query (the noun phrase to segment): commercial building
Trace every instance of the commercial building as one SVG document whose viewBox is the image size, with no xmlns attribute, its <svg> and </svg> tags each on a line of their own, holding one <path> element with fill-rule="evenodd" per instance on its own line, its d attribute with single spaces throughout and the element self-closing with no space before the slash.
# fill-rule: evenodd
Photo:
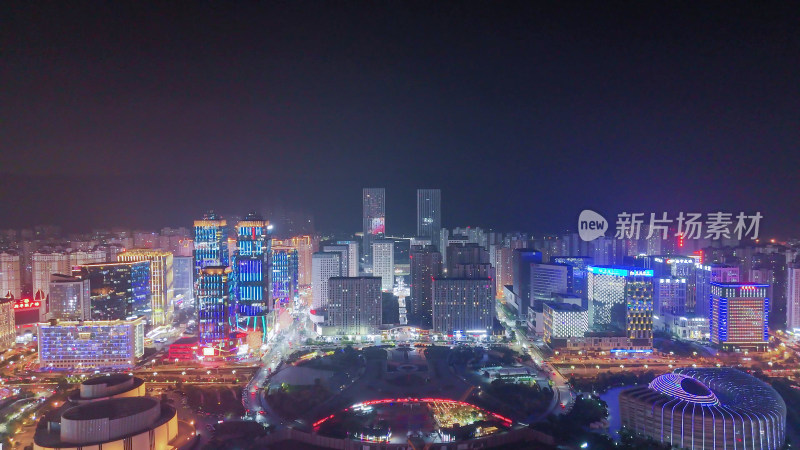
<svg viewBox="0 0 800 450">
<path fill-rule="evenodd" d="M 268 332 L 266 317 L 272 307 L 272 287 L 270 282 L 272 261 L 271 246 L 272 242 L 269 236 L 271 229 L 269 223 L 256 214 L 250 213 L 241 221 L 237 222 L 235 227 L 236 237 L 236 249 L 234 253 L 230 280 L 232 285 L 233 297 L 230 301 L 233 306 L 233 321 L 240 329 L 248 331 L 261 331 L 265 340 Z"/>
<path fill-rule="evenodd" d="M 195 276 L 198 276 L 202 268 L 211 266 L 216 267 L 225 266 L 229 266 L 229 254 L 227 240 L 227 222 L 212 211 L 205 214 L 203 219 L 194 221 L 194 246 Z"/>
<path fill-rule="evenodd" d="M 340 253 L 317 252 L 312 255 L 312 306 L 314 309 L 321 308 L 327 305 L 328 299 L 328 280 L 332 277 L 336 277 L 340 276 Z"/>
<path fill-rule="evenodd" d="M 109 399 L 71 407 L 59 414 L 52 414 L 41 419 L 47 421 L 47 425 L 37 427 L 34 437 L 34 450 L 67 449 L 138 449 L 167 450 L 175 448 L 178 431 L 177 411 L 174 407 L 150 397 L 126 397 Z"/>
<path fill-rule="evenodd" d="M 433 246 L 439 246 L 441 239 L 441 189 L 417 189 L 417 237 L 425 239 L 430 239 Z"/>
<path fill-rule="evenodd" d="M 433 246 L 416 246 L 411 248 L 410 257 L 410 292 L 409 299 L 406 304 L 409 324 L 417 325 L 423 329 L 431 329 L 433 324 L 432 300 L 433 294 L 433 279 L 442 276 L 442 254 Z"/>
<path fill-rule="evenodd" d="M 178 339 L 169 346 L 168 355 L 168 360 L 177 362 L 184 361 L 196 361 L 201 353 L 201 348 L 198 337 L 190 336 L 192 337 L 182 337 Z"/>
<path fill-rule="evenodd" d="M 636 387 L 621 392 L 619 396 L 621 425 L 636 434 L 649 437 L 672 448 L 699 449 L 780 449 L 784 447 L 786 430 L 786 404 L 779 394 L 767 384 L 744 372 L 729 368 L 685 368 L 657 377 L 647 386 Z"/>
<path fill-rule="evenodd" d="M 287 304 L 294 299 L 298 292 L 298 252 L 296 248 L 288 247 L 272 247 L 272 271 L 271 280 L 272 298 L 275 305 L 280 305 Z"/>
<path fill-rule="evenodd" d="M 786 329 L 794 333 L 800 333 L 800 264 L 790 264 L 787 269 L 787 320 Z"/>
<path fill-rule="evenodd" d="M 470 279 L 460 278 L 434 278 L 432 285 L 433 294 L 432 301 L 433 331 L 446 334 L 462 333 L 491 335 L 495 313 L 495 300 L 493 279 L 485 278 Z"/>
<path fill-rule="evenodd" d="M 173 256 L 173 286 L 174 298 L 182 297 L 183 301 L 188 301 L 194 299 L 194 265 L 192 256 Z"/>
<path fill-rule="evenodd" d="M 54 274 L 51 276 L 50 289 L 50 310 L 47 319 L 55 319 L 68 321 L 91 320 L 90 280 L 87 278 L 75 277 L 68 275 Z"/>
<path fill-rule="evenodd" d="M 68 398 L 69 404 L 82 404 L 117 398 L 140 397 L 146 396 L 146 386 L 144 380 L 125 374 L 108 374 L 92 378 L 82 381 L 78 389 L 69 394 Z"/>
<path fill-rule="evenodd" d="M 14 345 L 16 336 L 15 319 L 15 309 L 14 307 L 17 301 L 10 298 L 2 298 L 0 301 L 0 349 L 6 349 L 11 347 Z"/>
<path fill-rule="evenodd" d="M 50 277 L 53 273 L 70 275 L 71 271 L 69 255 L 60 251 L 42 251 L 33 253 L 31 257 L 32 271 L 32 281 L 34 298 L 41 299 L 40 317 L 45 317 L 49 311 L 48 301 L 50 281 Z"/>
<path fill-rule="evenodd" d="M 143 317 L 131 320 L 105 321 L 74 321 L 42 323 L 38 324 L 38 356 L 41 370 L 57 370 L 122 369 L 126 370 L 132 368 L 144 353 L 145 324 Z"/>
<path fill-rule="evenodd" d="M 373 276 L 381 278 L 382 291 L 391 291 L 394 285 L 394 242 L 387 240 L 372 240 L 372 272 Z"/>
<path fill-rule="evenodd" d="M 553 293 L 566 293 L 571 291 L 572 273 L 571 275 L 572 267 L 565 264 L 556 264 L 534 263 L 530 265 L 530 287 L 531 303 L 539 305 L 544 302 L 551 300 Z"/>
<path fill-rule="evenodd" d="M 544 342 L 548 344 L 552 344 L 556 341 L 574 337 L 583 337 L 589 329 L 589 324 L 588 311 L 579 305 L 564 303 L 545 302 L 543 305 L 543 330 Z"/>
<path fill-rule="evenodd" d="M 718 264 L 712 265 L 697 265 L 695 274 L 696 280 L 695 284 L 696 288 L 695 305 L 687 304 L 687 313 L 692 313 L 698 317 L 709 317 L 711 300 L 710 284 L 713 282 L 735 283 L 740 281 L 740 275 L 739 268 L 734 266 Z"/>
<path fill-rule="evenodd" d="M 198 328 L 200 343 L 205 346 L 218 348 L 224 351 L 230 347 L 229 337 L 231 332 L 230 321 L 230 314 L 231 308 L 229 278 L 232 270 L 226 266 L 208 266 L 200 269 L 197 286 L 196 299 L 198 311 Z"/>
<path fill-rule="evenodd" d="M 593 262 L 592 257 L 580 256 L 556 256 L 550 259 L 553 264 L 564 264 L 570 266 L 572 278 L 571 283 L 572 288 L 571 293 L 575 294 L 581 297 L 582 301 L 582 306 L 588 310 L 588 299 L 587 295 L 588 285 L 588 273 L 587 269 Z"/>
<path fill-rule="evenodd" d="M 144 316 L 149 321 L 152 312 L 151 303 L 151 266 L 150 261 L 135 261 L 131 262 L 113 262 L 83 265 L 74 269 L 73 274 L 89 281 L 91 314 L 92 320 L 123 320 L 130 317 Z"/>
<path fill-rule="evenodd" d="M 656 315 L 661 315 L 668 314 L 681 316 L 686 314 L 687 284 L 687 279 L 683 277 L 676 277 L 669 276 L 665 277 L 653 277 L 653 295 L 654 311 Z"/>
<path fill-rule="evenodd" d="M 707 318 L 703 317 L 674 315 L 670 313 L 658 315 L 654 320 L 654 328 L 667 332 L 680 339 L 695 341 L 706 341 L 710 339 L 709 322 Z"/>
<path fill-rule="evenodd" d="M 507 303 L 515 308 L 518 316 L 518 320 L 524 320 L 531 303 L 530 288 L 531 290 L 530 265 L 534 263 L 542 263 L 542 255 L 540 251 L 526 248 L 519 248 L 513 250 L 513 284 L 514 302 Z"/>
<path fill-rule="evenodd" d="M 379 240 L 385 238 L 385 223 L 386 219 L 385 210 L 385 188 L 364 188 L 362 192 L 362 221 L 363 239 L 362 246 L 364 254 L 363 261 L 367 264 L 372 264 L 372 242 L 377 239 Z"/>
<path fill-rule="evenodd" d="M 493 267 L 490 262 L 489 252 L 483 247 L 476 243 L 453 243 L 446 248 L 447 258 L 446 257 L 447 276 L 453 278 L 495 278 L 495 272 Z"/>
<path fill-rule="evenodd" d="M 11 296 L 16 299 L 20 299 L 22 295 L 20 256 L 15 252 L 7 251 L 0 253 L 0 298 L 5 298 Z"/>
<path fill-rule="evenodd" d="M 768 319 L 770 308 L 770 299 L 766 296 L 769 285 L 750 283 L 731 283 L 711 282 L 710 287 L 711 295 L 710 332 L 711 342 L 724 350 L 746 349 L 767 350 L 769 336 L 768 331 Z"/>
<path fill-rule="evenodd" d="M 630 346 L 637 349 L 652 349 L 653 327 L 653 297 L 652 270 L 620 266 L 589 266 L 587 269 L 589 273 L 588 288 L 590 326 L 595 329 L 620 332 L 630 338 Z"/>
<path fill-rule="evenodd" d="M 374 335 L 379 333 L 379 328 L 382 322 L 381 289 L 381 279 L 377 277 L 331 277 L 328 281 L 329 300 L 325 310 L 327 314 L 327 318 L 323 327 L 317 327 L 321 334 L 356 335 Z"/>
<path fill-rule="evenodd" d="M 173 264 L 173 255 L 167 251 L 147 249 L 133 249 L 117 255 L 117 261 L 123 262 L 149 261 L 150 265 L 151 307 L 152 311 L 150 322 L 151 326 L 159 326 L 171 324 L 174 307 L 173 301 L 174 295 L 173 285 L 174 281 Z"/>
</svg>

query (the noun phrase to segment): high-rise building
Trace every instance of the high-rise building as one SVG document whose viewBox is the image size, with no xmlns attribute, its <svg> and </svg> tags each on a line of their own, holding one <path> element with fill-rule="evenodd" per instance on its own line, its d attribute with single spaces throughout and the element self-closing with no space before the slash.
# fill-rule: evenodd
<svg viewBox="0 0 800 450">
<path fill-rule="evenodd" d="M 85 264 L 100 263 L 106 261 L 106 252 L 101 249 L 96 249 L 91 251 L 77 250 L 69 252 L 70 263 L 70 267 L 73 267 Z"/>
<path fill-rule="evenodd" d="M 298 282 L 299 286 L 310 286 L 312 283 L 312 256 L 314 252 L 315 240 L 308 236 L 299 236 L 288 239 L 272 239 L 272 248 L 278 247 L 293 248 L 297 250 L 298 260 Z M 356 270 L 358 267 L 358 251 L 352 260 L 356 262 Z"/>
<path fill-rule="evenodd" d="M 4 298 L 11 296 L 16 299 L 21 299 L 22 293 L 20 256 L 16 252 L 10 251 L 0 253 L 0 298 Z"/>
<path fill-rule="evenodd" d="M 265 340 L 268 332 L 265 317 L 272 307 L 270 278 L 272 261 L 271 248 L 272 241 L 269 235 L 271 228 L 268 222 L 256 214 L 250 213 L 242 220 L 236 223 L 236 247 L 233 258 L 232 273 L 229 279 L 232 285 L 233 297 L 230 302 L 234 305 L 234 321 L 239 328 L 250 331 L 261 331 Z"/>
<path fill-rule="evenodd" d="M 89 280 L 91 304 L 91 320 L 123 320 L 134 317 L 144 316 L 146 320 L 150 319 L 152 313 L 151 300 L 151 266 L 150 261 L 136 261 L 132 262 L 112 262 L 84 265 L 74 269 L 73 274 Z"/>
<path fill-rule="evenodd" d="M 687 303 L 687 313 L 694 313 L 695 316 L 708 318 L 710 314 L 710 305 L 711 299 L 710 284 L 714 282 L 735 283 L 740 281 L 739 273 L 739 268 L 734 266 L 719 264 L 697 266 L 695 273 L 696 280 L 695 285 L 696 293 L 694 297 L 696 302 L 694 305 Z"/>
<path fill-rule="evenodd" d="M 653 294 L 654 314 L 659 315 L 668 314 L 678 316 L 682 316 L 686 314 L 687 281 L 686 277 L 675 277 L 667 276 L 665 277 L 654 277 L 653 282 Z"/>
<path fill-rule="evenodd" d="M 441 191 L 438 189 L 417 189 L 417 237 L 430 239 L 433 246 L 438 246 L 441 239 Z"/>
<path fill-rule="evenodd" d="M 495 278 L 495 272 L 493 267 L 490 263 L 489 254 L 488 250 L 476 243 L 460 243 L 449 245 L 446 250 L 447 256 L 447 276 L 451 278 Z"/>
<path fill-rule="evenodd" d="M 275 305 L 283 305 L 293 301 L 298 291 L 298 252 L 296 248 L 283 246 L 277 247 L 273 246 L 272 251 L 272 273 L 271 277 L 272 297 Z"/>
<path fill-rule="evenodd" d="M 555 264 L 565 264 L 571 266 L 571 273 L 572 277 L 571 288 L 571 292 L 581 297 L 583 307 L 588 310 L 587 284 L 588 276 L 587 267 L 593 264 L 592 258 L 584 256 L 555 256 L 550 261 Z"/>
<path fill-rule="evenodd" d="M 159 326 L 170 324 L 172 320 L 173 310 L 174 286 L 173 257 L 171 253 L 162 250 L 140 249 L 133 249 L 117 255 L 118 262 L 150 261 L 151 305 L 152 311 L 150 325 Z"/>
<path fill-rule="evenodd" d="M 358 277 L 359 273 L 359 266 L 358 262 L 359 256 L 359 243 L 356 241 L 337 241 L 337 245 L 343 245 L 347 247 L 347 265 L 348 269 L 346 274 L 341 276 L 354 277 Z"/>
<path fill-rule="evenodd" d="M 429 329 L 433 328 L 432 309 L 432 285 L 433 279 L 442 276 L 442 256 L 433 245 L 424 247 L 412 247 L 410 255 L 410 279 L 411 279 L 409 300 L 406 304 L 410 324 L 414 324 L 424 329 Z"/>
<path fill-rule="evenodd" d="M 534 263 L 542 263 L 542 255 L 540 251 L 526 248 L 519 248 L 514 250 L 513 255 L 513 291 L 515 295 L 515 304 L 513 304 L 517 311 L 518 319 L 522 320 L 526 318 L 531 302 L 530 291 L 531 285 L 530 272 L 531 274 L 530 265 Z"/>
<path fill-rule="evenodd" d="M 770 307 L 770 299 L 766 296 L 768 285 L 765 284 L 710 282 L 711 301 L 710 326 L 711 342 L 718 346 L 723 350 L 745 349 L 766 350 L 769 338 L 768 329 L 768 318 Z"/>
<path fill-rule="evenodd" d="M 797 263 L 788 265 L 787 270 L 787 283 L 786 281 L 787 291 L 786 295 L 787 303 L 787 317 L 786 330 L 796 333 L 800 333 L 800 264 Z"/>
<path fill-rule="evenodd" d="M 128 370 L 135 366 L 144 353 L 145 324 L 143 318 L 124 321 L 69 321 L 38 324 L 38 338 L 37 336 L 39 364 L 42 370 L 49 369 L 84 370 L 93 369 Z"/>
<path fill-rule="evenodd" d="M 363 215 L 362 213 L 363 231 L 363 256 L 365 264 L 371 264 L 372 260 L 372 242 L 377 239 L 378 240 L 385 238 L 385 188 L 364 188 L 362 193 Z"/>
<path fill-rule="evenodd" d="M 0 348 L 4 349 L 11 348 L 15 342 L 16 337 L 15 318 L 15 314 L 14 310 L 15 300 L 8 298 L 2 298 L 0 301 Z"/>
<path fill-rule="evenodd" d="M 340 276 L 340 253 L 317 252 L 312 255 L 312 307 L 316 309 L 321 308 L 326 306 L 328 302 L 328 280 L 332 277 Z"/>
<path fill-rule="evenodd" d="M 563 346 L 558 344 L 554 341 L 564 340 L 575 337 L 583 337 L 585 333 L 589 330 L 589 324 L 588 311 L 579 305 L 564 303 L 545 302 L 543 305 L 543 330 L 544 342 L 555 347 Z"/>
<path fill-rule="evenodd" d="M 50 299 L 50 310 L 47 318 L 70 321 L 91 320 L 90 280 L 68 275 L 56 274 L 51 275 L 49 301 Z"/>
<path fill-rule="evenodd" d="M 194 299 L 194 265 L 192 256 L 173 256 L 173 289 L 175 298 L 182 296 L 183 301 L 188 301 Z"/>
<path fill-rule="evenodd" d="M 433 292 L 432 301 L 433 330 L 438 333 L 491 336 L 495 311 L 495 304 L 494 285 L 492 280 L 488 278 L 467 279 L 463 278 L 435 278 L 432 283 Z"/>
<path fill-rule="evenodd" d="M 348 245 L 322 245 L 322 252 L 338 253 L 340 261 L 340 272 L 339 276 L 343 277 L 358 276 L 356 275 L 351 275 L 351 270 L 352 266 L 358 267 L 358 259 L 354 260 L 350 258 L 350 249 Z"/>
<path fill-rule="evenodd" d="M 71 272 L 69 257 L 66 253 L 58 251 L 49 252 L 44 250 L 35 253 L 31 256 L 34 299 L 41 299 L 40 313 L 40 317 L 45 317 L 49 310 L 49 305 L 47 300 L 49 293 L 50 278 L 53 273 L 69 275 Z"/>
<path fill-rule="evenodd" d="M 207 266 L 200 270 L 196 294 L 196 302 L 198 310 L 199 340 L 202 345 L 219 348 L 221 351 L 229 349 L 231 328 L 230 323 L 232 305 L 230 299 L 229 277 L 231 273 L 230 267 L 224 266 Z"/>
<path fill-rule="evenodd" d="M 589 313 L 591 325 L 596 328 L 610 328 L 623 331 L 629 338 L 633 348 L 652 348 L 653 326 L 653 270 L 619 266 L 589 266 L 588 295 L 590 302 L 590 308 Z"/>
<path fill-rule="evenodd" d="M 382 278 L 382 291 L 391 291 L 394 285 L 394 242 L 386 240 L 372 240 L 372 275 Z"/>
<path fill-rule="evenodd" d="M 195 276 L 198 276 L 201 268 L 212 266 L 217 267 L 229 265 L 229 255 L 227 239 L 227 222 L 219 217 L 213 212 L 206 213 L 203 219 L 194 222 L 194 248 Z"/>
<path fill-rule="evenodd" d="M 530 288 L 532 305 L 541 305 L 543 302 L 550 301 L 553 293 L 567 293 L 571 291 L 572 273 L 572 267 L 565 264 L 556 264 L 532 263 L 530 270 L 531 287 Z"/>
<path fill-rule="evenodd" d="M 382 321 L 381 285 L 382 281 L 377 277 L 331 277 L 328 281 L 329 302 L 325 308 L 327 313 L 326 327 L 330 327 L 333 334 L 348 335 L 370 335 L 377 334 Z"/>
</svg>

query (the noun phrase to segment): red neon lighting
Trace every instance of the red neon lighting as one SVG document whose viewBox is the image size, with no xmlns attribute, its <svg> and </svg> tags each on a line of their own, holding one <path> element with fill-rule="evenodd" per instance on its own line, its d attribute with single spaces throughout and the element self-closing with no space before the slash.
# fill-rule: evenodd
<svg viewBox="0 0 800 450">
<path fill-rule="evenodd" d="M 15 301 L 13 308 L 19 310 L 35 309 L 40 308 L 41 302 L 37 300 L 33 300 L 25 298 L 26 299 L 20 299 Z"/>
</svg>

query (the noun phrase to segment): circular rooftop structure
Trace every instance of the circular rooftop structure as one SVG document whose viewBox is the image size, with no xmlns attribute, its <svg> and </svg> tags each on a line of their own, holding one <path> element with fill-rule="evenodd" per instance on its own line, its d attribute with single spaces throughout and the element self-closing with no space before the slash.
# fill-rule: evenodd
<svg viewBox="0 0 800 450">
<path fill-rule="evenodd" d="M 144 380 L 125 374 L 111 374 L 92 378 L 82 382 L 78 390 L 71 393 L 69 397 L 70 402 L 78 404 L 113 398 L 136 397 L 141 397 L 145 396 L 145 384 Z"/>
<path fill-rule="evenodd" d="M 657 377 L 647 386 L 631 388 L 620 393 L 620 413 L 623 426 L 674 447 L 687 448 L 720 448 L 779 449 L 784 445 L 786 430 L 786 405 L 778 393 L 766 383 L 742 371 L 728 368 L 683 368 Z"/>
</svg>

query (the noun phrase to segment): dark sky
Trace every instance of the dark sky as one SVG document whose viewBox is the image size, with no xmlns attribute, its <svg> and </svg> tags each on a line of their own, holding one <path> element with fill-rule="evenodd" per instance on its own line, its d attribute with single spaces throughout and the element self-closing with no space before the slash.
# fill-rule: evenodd
<svg viewBox="0 0 800 450">
<path fill-rule="evenodd" d="M 416 187 L 441 187 L 445 226 L 480 225 L 502 230 L 557 231 L 574 226 L 579 211 L 588 207 L 614 216 L 619 211 L 762 211 L 762 233 L 800 236 L 800 8 L 794 3 L 623 2 L 565 3 L 345 1 L 207 2 L 118 3 L 114 2 L 3 2 L 0 12 L 0 153 L 2 228 L 55 222 L 73 230 L 115 225 L 150 227 L 185 225 L 210 207 L 229 214 L 274 207 L 312 210 L 319 228 L 356 231 L 360 226 L 360 188 L 386 186 L 389 233 L 413 232 Z"/>
</svg>

